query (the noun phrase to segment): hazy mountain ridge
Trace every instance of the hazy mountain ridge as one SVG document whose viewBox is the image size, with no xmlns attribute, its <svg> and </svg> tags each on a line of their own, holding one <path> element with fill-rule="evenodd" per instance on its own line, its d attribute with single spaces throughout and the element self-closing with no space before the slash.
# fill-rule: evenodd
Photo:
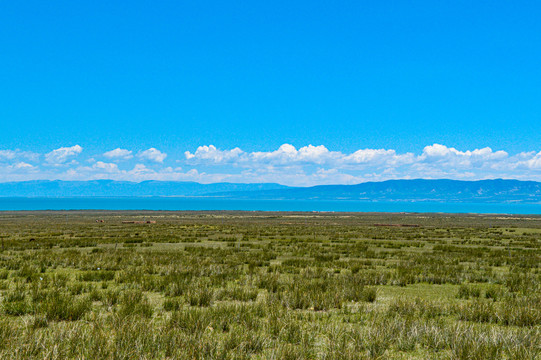
<svg viewBox="0 0 541 360">
<path fill-rule="evenodd" d="M 132 182 L 105 180 L 85 181 L 33 181 L 0 183 L 0 197 L 110 197 L 129 196 L 133 197 L 144 196 L 207 196 L 237 199 L 270 199 L 307 200 L 311 199 L 330 200 L 407 201 L 491 202 L 541 203 L 541 183 L 532 181 L 506 180 L 499 179 L 495 180 L 468 181 L 450 180 L 431 180 L 417 179 L 415 180 L 390 180 L 382 182 L 370 182 L 353 185 L 325 185 L 309 187 L 290 187 L 273 183 L 250 184 L 221 183 L 203 184 L 192 182 L 148 181 L 138 183 Z"/>
<path fill-rule="evenodd" d="M 294 188 L 259 191 L 255 193 L 235 193 L 235 197 L 240 197 L 264 199 L 316 199 L 327 200 L 342 199 L 346 200 L 397 201 L 441 201 L 464 202 L 472 201 L 479 202 L 541 202 L 541 183 L 532 181 L 504 180 L 500 179 L 494 180 L 469 181 L 449 180 L 432 180 L 417 179 L 413 180 L 391 180 L 380 182 L 370 182 L 353 185 L 325 185 L 306 188 Z"/>
</svg>

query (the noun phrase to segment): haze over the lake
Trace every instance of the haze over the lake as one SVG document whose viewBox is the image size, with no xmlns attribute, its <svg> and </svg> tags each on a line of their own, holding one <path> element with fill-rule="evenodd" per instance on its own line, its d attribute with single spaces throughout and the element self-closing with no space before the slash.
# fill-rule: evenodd
<svg viewBox="0 0 541 360">
<path fill-rule="evenodd" d="M 35 180 L 81 180 L 104 179 L 136 181 L 153 180 L 212 182 L 274 183 L 301 186 L 419 178 L 474 180 L 498 178 L 541 181 L 541 81 L 541 21 L 541 4 L 534 2 L 365 2 L 280 1 L 267 3 L 142 1 L 120 2 L 14 1 L 0 4 L 2 55 L 0 59 L 0 182 Z"/>
</svg>

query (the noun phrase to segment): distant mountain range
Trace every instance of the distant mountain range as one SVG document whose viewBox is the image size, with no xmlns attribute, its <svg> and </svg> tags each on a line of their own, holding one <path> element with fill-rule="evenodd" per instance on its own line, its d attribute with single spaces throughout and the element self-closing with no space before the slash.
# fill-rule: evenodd
<svg viewBox="0 0 541 360">
<path fill-rule="evenodd" d="M 541 183 L 532 181 L 504 180 L 461 181 L 455 180 L 431 180 L 418 179 L 414 180 L 392 180 L 380 182 L 370 182 L 353 185 L 327 185 L 308 187 L 290 187 L 272 183 L 250 184 L 221 183 L 203 184 L 192 182 L 147 181 L 139 183 L 107 180 L 85 181 L 33 181 L 0 183 L 0 197 L 108 197 L 175 196 L 184 196 L 188 197 L 199 196 L 228 198 L 232 199 L 317 200 L 413 201 L 466 202 L 500 202 L 541 203 Z"/>
<path fill-rule="evenodd" d="M 310 199 L 333 200 L 341 199 L 346 200 L 387 201 L 430 201 L 453 202 L 513 202 L 532 203 L 541 202 L 541 183 L 532 181 L 502 180 L 463 181 L 453 180 L 432 180 L 417 179 L 413 180 L 391 180 L 380 182 L 368 182 L 355 185 L 326 185 L 303 188 L 289 188 L 261 190 L 256 192 L 228 192 L 223 195 L 241 198 L 276 199 Z"/>
</svg>

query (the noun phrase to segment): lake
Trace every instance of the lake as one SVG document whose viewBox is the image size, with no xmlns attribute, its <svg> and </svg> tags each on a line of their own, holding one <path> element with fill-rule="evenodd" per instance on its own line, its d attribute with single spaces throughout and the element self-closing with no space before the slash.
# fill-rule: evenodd
<svg viewBox="0 0 541 360">
<path fill-rule="evenodd" d="M 409 212 L 432 213 L 436 212 L 449 213 L 480 213 L 503 214 L 541 214 L 541 204 L 485 203 L 454 203 L 432 202 L 386 202 L 343 200 L 238 200 L 214 198 L 194 197 L 127 197 L 105 198 L 89 197 L 85 198 L 0 198 L 0 211 L 39 210 L 235 210 L 258 211 L 314 211 L 337 212 Z"/>
</svg>

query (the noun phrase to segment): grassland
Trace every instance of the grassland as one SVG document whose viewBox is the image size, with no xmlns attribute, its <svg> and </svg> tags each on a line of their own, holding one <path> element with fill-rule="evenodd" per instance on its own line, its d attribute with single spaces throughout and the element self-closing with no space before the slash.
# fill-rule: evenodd
<svg viewBox="0 0 541 360">
<path fill-rule="evenodd" d="M 46 358 L 51 359 L 388 359 L 541 359 L 541 217 L 456 215 L 197 212 L 0 212 L 0 359 Z M 122 223 L 126 221 L 156 221 L 152 224 Z M 388 226 L 408 224 L 416 227 Z"/>
</svg>

